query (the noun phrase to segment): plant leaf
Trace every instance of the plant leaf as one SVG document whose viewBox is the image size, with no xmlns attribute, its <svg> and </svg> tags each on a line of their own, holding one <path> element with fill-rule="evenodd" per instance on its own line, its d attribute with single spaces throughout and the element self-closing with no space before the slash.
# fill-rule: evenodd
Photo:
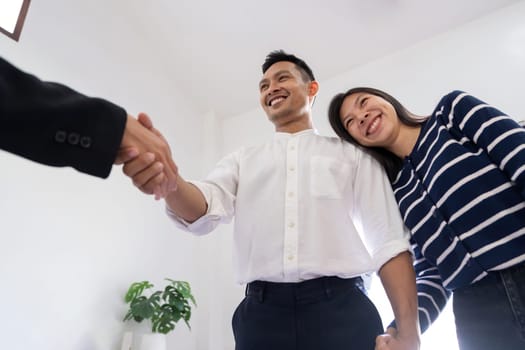
<svg viewBox="0 0 525 350">
<path fill-rule="evenodd" d="M 125 296 L 125 302 L 128 303 L 140 296 L 144 291 L 144 290 L 148 288 L 153 288 L 151 287 L 155 286 L 148 281 L 144 281 L 140 282 L 136 282 L 131 284 Z"/>
<path fill-rule="evenodd" d="M 130 311 L 135 320 L 137 318 L 148 319 L 152 317 L 159 305 L 159 295 L 153 295 L 148 298 L 141 296 L 133 300 L 130 305 Z"/>
<path fill-rule="evenodd" d="M 147 281 L 137 282 L 133 283 L 126 294 L 125 300 L 129 305 L 129 309 L 124 318 L 124 322 L 132 319 L 138 322 L 148 319 L 151 319 L 152 332 L 167 334 L 175 328 L 176 323 L 182 319 L 191 331 L 189 321 L 191 317 L 191 307 L 190 302 L 196 306 L 195 299 L 191 293 L 190 283 L 183 281 L 171 280 L 173 279 L 165 279 L 170 282 L 164 289 L 155 291 L 148 297 L 143 292 L 154 285 Z"/>
</svg>

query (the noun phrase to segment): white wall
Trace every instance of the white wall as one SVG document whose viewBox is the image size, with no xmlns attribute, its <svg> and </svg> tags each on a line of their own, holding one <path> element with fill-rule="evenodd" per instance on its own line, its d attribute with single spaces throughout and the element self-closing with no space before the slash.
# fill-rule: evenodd
<svg viewBox="0 0 525 350">
<path fill-rule="evenodd" d="M 119 349 L 123 331 L 129 329 L 145 329 L 121 322 L 126 310 L 122 297 L 131 282 L 148 279 L 158 285 L 166 277 L 191 281 L 197 301 L 205 300 L 206 289 L 200 287 L 202 275 L 194 272 L 193 250 L 200 251 L 199 242 L 189 235 L 178 231 L 164 214 L 163 204 L 145 196 L 134 188 L 118 167 L 106 181 L 78 173 L 74 170 L 46 167 L 0 151 L 0 217 L 0 310 L 0 348 L 16 350 L 36 349 L 49 350 L 65 349 L 94 350 Z M 148 49 L 148 43 L 129 19 L 116 17 L 108 6 L 123 4 L 103 1 L 74 2 L 51 0 L 32 2 L 19 44 L 0 34 L 0 52 L 4 58 L 44 79 L 65 83 L 89 95 L 104 97 L 126 107 L 131 114 L 147 111 L 170 141 L 175 159 L 186 177 L 201 176 L 200 164 L 194 160 L 204 147 L 199 135 L 201 117 L 186 102 L 176 83 L 168 76 L 169 65 Z M 172 348 L 189 349 L 196 348 L 199 338 L 207 339 L 207 330 L 199 326 L 199 320 L 208 318 L 206 306 L 195 309 L 192 333 L 181 323 L 167 341 Z M 133 36 L 123 35 L 134 30 Z"/>
<path fill-rule="evenodd" d="M 335 94 L 360 85 L 377 87 L 391 93 L 415 113 L 429 114 L 442 95 L 454 89 L 465 90 L 495 105 L 516 119 L 525 119 L 522 87 L 525 74 L 525 2 L 521 2 L 448 32 L 359 67 L 327 81 L 320 82 L 321 90 L 314 107 L 315 125 L 321 134 L 333 134 L 327 120 L 326 113 L 330 100 Z M 271 137 L 273 130 L 262 110 L 258 108 L 224 120 L 222 124 L 222 139 L 218 140 L 222 155 L 242 145 L 262 142 Z M 233 341 L 229 322 L 233 311 L 242 296 L 242 291 L 237 287 L 228 285 L 221 289 L 223 303 L 222 307 L 223 315 L 215 315 L 218 327 L 222 327 L 222 336 L 216 338 L 214 349 L 233 349 Z M 432 349 L 433 344 L 443 348 L 444 332 L 448 332 L 448 338 L 453 338 L 452 318 L 449 312 L 423 339 L 423 349 Z M 222 245 L 214 257 L 217 273 L 229 284 L 225 269 L 229 274 L 230 255 L 223 252 L 231 249 L 229 234 L 221 231 Z M 385 305 L 384 296 L 374 291 L 373 295 L 377 304 Z M 350 34 L 347 44 L 349 56 L 359 47 L 353 47 Z M 383 306 L 384 322 L 389 322 L 391 312 Z M 255 102 L 258 93 L 255 81 L 253 90 Z M 453 342 L 446 345 L 446 349 L 453 349 L 457 346 Z M 310 62 L 306 56 L 306 61 L 315 69 L 315 62 Z"/>
</svg>

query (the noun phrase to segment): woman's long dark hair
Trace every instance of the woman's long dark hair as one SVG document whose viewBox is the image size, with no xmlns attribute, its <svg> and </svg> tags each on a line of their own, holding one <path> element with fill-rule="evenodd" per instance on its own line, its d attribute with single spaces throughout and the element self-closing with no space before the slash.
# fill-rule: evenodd
<svg viewBox="0 0 525 350">
<path fill-rule="evenodd" d="M 417 126 L 423 124 L 427 118 L 418 116 L 410 112 L 395 98 L 383 91 L 374 88 L 366 87 L 357 87 L 349 90 L 344 93 L 340 93 L 334 96 L 329 105 L 328 114 L 330 125 L 337 135 L 343 139 L 355 145 L 361 146 L 348 132 L 343 125 L 340 116 L 340 110 L 345 98 L 356 93 L 366 93 L 381 97 L 392 105 L 400 121 L 404 124 L 410 126 Z M 383 166 L 390 181 L 393 182 L 402 166 L 403 160 L 391 152 L 381 147 L 363 147 Z"/>
</svg>

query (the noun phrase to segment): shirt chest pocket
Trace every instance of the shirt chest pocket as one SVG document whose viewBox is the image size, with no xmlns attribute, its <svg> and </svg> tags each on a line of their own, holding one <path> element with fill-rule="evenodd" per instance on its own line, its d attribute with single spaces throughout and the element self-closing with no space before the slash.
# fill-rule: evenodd
<svg viewBox="0 0 525 350">
<path fill-rule="evenodd" d="M 310 193 L 313 197 L 329 199 L 338 199 L 342 198 L 344 189 L 349 175 L 349 165 L 330 157 L 320 156 L 312 156 L 310 160 Z"/>
</svg>

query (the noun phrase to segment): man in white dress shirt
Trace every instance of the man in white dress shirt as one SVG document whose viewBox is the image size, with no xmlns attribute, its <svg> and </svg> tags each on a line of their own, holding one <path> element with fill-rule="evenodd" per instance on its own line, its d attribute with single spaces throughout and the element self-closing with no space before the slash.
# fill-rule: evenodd
<svg viewBox="0 0 525 350">
<path fill-rule="evenodd" d="M 406 230 L 401 219 L 388 181 L 381 167 L 372 157 L 348 143 L 337 138 L 321 136 L 313 129 L 311 107 L 319 87 L 311 70 L 303 60 L 282 51 L 274 51 L 268 55 L 263 65 L 263 76 L 259 84 L 261 106 L 275 127 L 275 136 L 264 145 L 243 148 L 225 157 L 203 181 L 186 181 L 180 176 L 177 180 L 177 188 L 165 197 L 168 215 L 183 229 L 198 234 L 208 234 L 219 224 L 230 221 L 235 215 L 234 236 L 234 259 L 238 283 L 247 284 L 245 298 L 236 309 L 233 318 L 233 328 L 237 350 L 325 350 L 372 349 L 377 336 L 377 349 L 419 349 L 419 335 L 415 280 Z M 393 307 L 398 332 L 392 335 L 383 334 L 382 324 L 376 309 L 363 292 L 361 274 L 378 271 Z M 151 193 L 160 180 L 152 172 L 139 172 L 151 164 L 139 158 L 127 165 L 124 170 L 144 192 Z"/>
</svg>

